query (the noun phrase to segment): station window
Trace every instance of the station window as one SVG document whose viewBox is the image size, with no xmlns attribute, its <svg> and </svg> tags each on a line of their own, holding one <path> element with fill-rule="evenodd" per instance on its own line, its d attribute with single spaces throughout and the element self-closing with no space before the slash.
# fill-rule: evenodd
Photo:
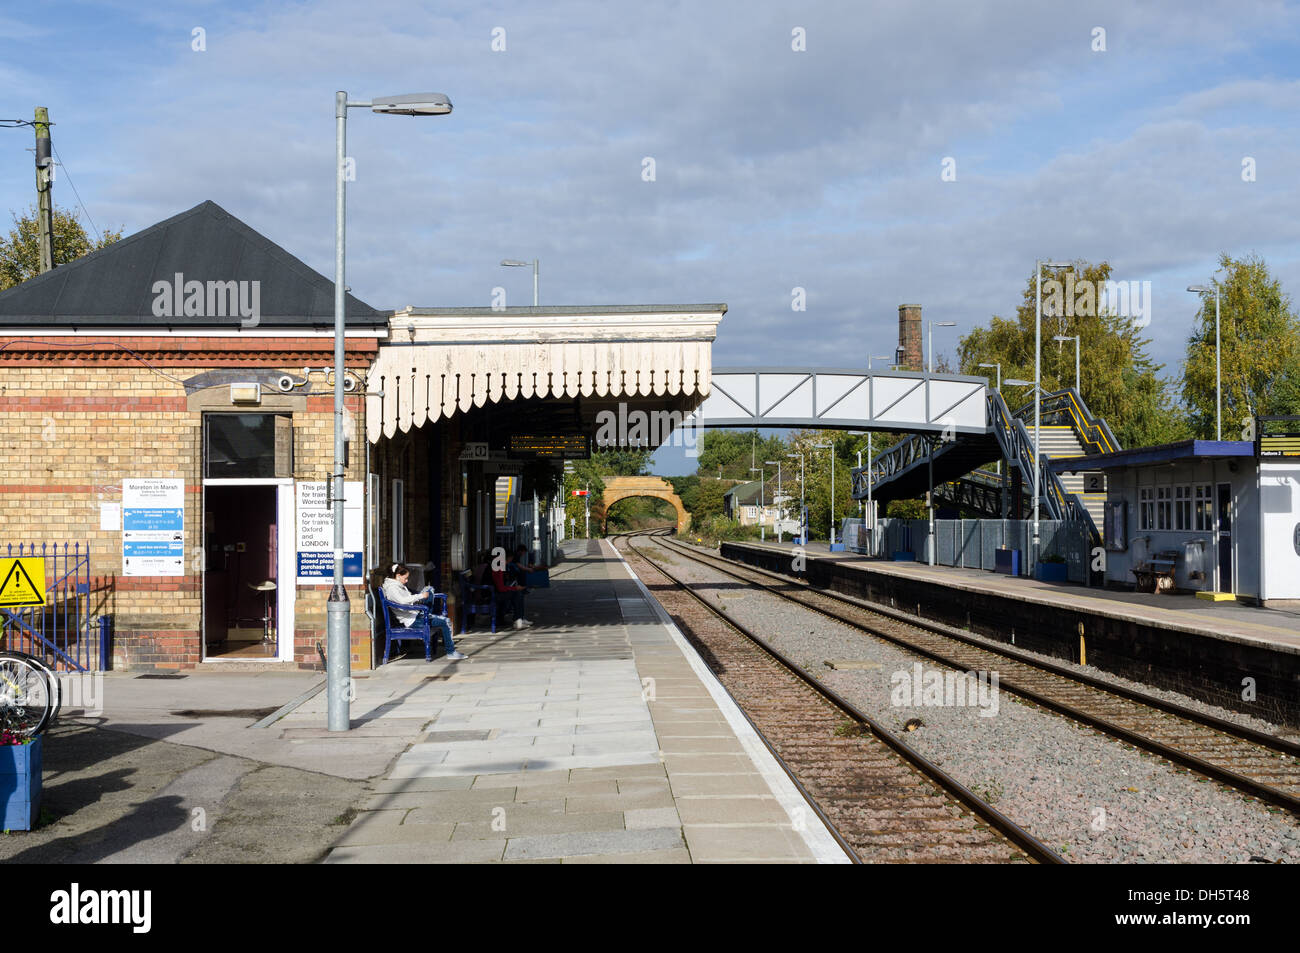
<svg viewBox="0 0 1300 953">
<path fill-rule="evenodd" d="M 1171 487 L 1157 487 L 1157 524 L 1156 528 L 1162 530 L 1168 530 L 1173 528 L 1172 512 Z"/>
<path fill-rule="evenodd" d="M 292 476 L 292 419 L 290 415 L 267 413 L 209 413 L 204 415 L 204 477 L 209 478 L 279 478 Z"/>
<path fill-rule="evenodd" d="M 1192 500 L 1191 495 L 1192 489 L 1190 485 L 1182 485 L 1174 488 L 1175 502 L 1175 526 L 1176 530 L 1188 531 L 1192 530 Z"/>
<path fill-rule="evenodd" d="M 1198 531 L 1213 531 L 1213 517 L 1211 485 L 1196 485 L 1195 490 L 1195 509 L 1196 519 L 1195 526 Z"/>
<path fill-rule="evenodd" d="M 1141 487 L 1139 491 L 1139 529 L 1144 530 L 1153 529 L 1155 525 L 1153 493 L 1153 487 Z"/>
</svg>

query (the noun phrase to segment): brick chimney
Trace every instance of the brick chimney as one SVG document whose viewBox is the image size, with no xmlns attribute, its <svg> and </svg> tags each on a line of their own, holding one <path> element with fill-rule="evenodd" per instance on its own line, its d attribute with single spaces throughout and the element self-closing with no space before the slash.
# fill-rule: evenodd
<svg viewBox="0 0 1300 953">
<path fill-rule="evenodd" d="M 923 370 L 922 306 L 918 304 L 900 304 L 898 310 L 899 317 L 898 324 L 899 346 L 902 350 L 901 368 L 906 370 L 919 372 Z"/>
</svg>

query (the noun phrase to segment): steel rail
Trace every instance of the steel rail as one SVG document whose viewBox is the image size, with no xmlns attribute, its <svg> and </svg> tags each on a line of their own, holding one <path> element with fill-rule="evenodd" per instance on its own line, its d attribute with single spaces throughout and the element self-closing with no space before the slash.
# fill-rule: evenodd
<svg viewBox="0 0 1300 953">
<path fill-rule="evenodd" d="M 827 831 L 855 865 L 865 863 L 857 851 L 846 840 L 833 822 L 825 813 L 814 797 L 807 790 L 794 771 L 750 717 L 741 704 L 724 684 L 715 677 L 715 681 L 732 700 L 736 708 L 752 729 L 816 815 L 823 823 Z M 631 537 L 643 534 L 634 530 L 632 532 L 618 534 L 611 538 L 611 544 L 618 551 L 617 539 L 623 538 L 628 540 L 628 549 L 637 552 L 630 542 Z M 653 567 L 660 568 L 650 560 L 646 559 Z"/>
<path fill-rule="evenodd" d="M 996 655 L 1004 657 L 1092 688 L 1163 712 L 1283 754 L 1292 754 L 1300 747 L 1294 743 L 1119 686 L 1115 686 L 1011 650 L 982 643 L 941 625 L 888 607 L 863 603 L 824 589 L 815 589 L 803 582 L 810 592 L 851 606 L 861 611 L 874 613 Z M 1299 798 L 1103 718 L 1047 696 L 1012 679 L 1000 678 L 1000 688 L 1232 787 L 1300 816 Z M 768 592 L 945 665 L 961 669 L 965 666 L 944 653 L 921 646 L 900 636 L 877 629 L 866 622 L 810 604 L 774 587 L 764 587 Z M 755 582 L 679 545 L 670 546 L 657 539 L 660 544 L 742 582 Z M 773 577 L 787 584 L 801 580 L 745 564 L 748 571 Z"/>
<path fill-rule="evenodd" d="M 978 796 L 839 694 L 805 672 L 795 663 L 743 624 L 709 602 L 634 545 L 629 537 L 628 547 L 690 596 L 773 658 L 784 668 L 869 731 L 871 735 L 884 743 L 978 817 L 1038 863 L 1065 864 L 1065 859 Z M 658 541 L 658 534 L 650 533 L 650 537 Z"/>
</svg>

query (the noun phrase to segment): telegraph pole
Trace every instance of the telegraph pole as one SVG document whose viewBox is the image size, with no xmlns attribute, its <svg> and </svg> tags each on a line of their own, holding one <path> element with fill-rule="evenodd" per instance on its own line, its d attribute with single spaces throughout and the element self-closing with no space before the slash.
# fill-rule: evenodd
<svg viewBox="0 0 1300 953">
<path fill-rule="evenodd" d="M 53 166 L 48 111 L 47 107 L 36 107 L 34 124 L 36 140 L 35 158 L 38 199 L 38 216 L 37 225 L 39 252 L 39 273 L 44 273 L 54 268 L 53 254 L 52 194 Z"/>
</svg>

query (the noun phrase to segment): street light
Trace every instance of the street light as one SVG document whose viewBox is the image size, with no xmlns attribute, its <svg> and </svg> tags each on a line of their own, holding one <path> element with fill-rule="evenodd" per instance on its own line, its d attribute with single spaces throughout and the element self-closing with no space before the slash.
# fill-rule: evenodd
<svg viewBox="0 0 1300 953">
<path fill-rule="evenodd" d="M 1220 291 L 1217 281 L 1213 288 L 1203 285 L 1189 286 L 1186 291 L 1201 294 L 1207 294 L 1213 291 L 1215 298 L 1215 328 L 1216 336 L 1215 341 L 1216 363 L 1216 440 L 1222 440 L 1221 427 L 1221 379 L 1220 356 Z"/>
<path fill-rule="evenodd" d="M 765 465 L 776 465 L 778 468 L 778 490 L 773 502 L 777 504 L 776 526 L 778 537 L 778 542 L 782 542 L 782 532 L 780 523 L 783 518 L 782 504 L 779 502 L 782 497 L 782 478 L 781 473 L 782 461 L 776 460 L 774 461 L 764 461 Z"/>
<path fill-rule="evenodd" d="M 1075 359 L 1075 389 L 1081 398 L 1080 381 L 1080 336 L 1055 335 L 1053 339 L 1058 342 L 1063 343 L 1067 341 L 1074 341 L 1076 354 Z"/>
<path fill-rule="evenodd" d="M 788 458 L 798 457 L 800 461 L 800 483 L 801 495 L 800 526 L 801 526 L 800 535 L 804 545 L 807 543 L 806 534 L 806 527 L 804 519 L 805 499 L 805 484 L 804 477 L 805 455 L 802 451 L 786 453 Z"/>
<path fill-rule="evenodd" d="M 531 266 L 533 270 L 533 306 L 537 307 L 539 302 L 538 293 L 539 260 L 535 259 L 531 262 L 511 259 L 505 259 L 500 262 L 501 266 L 514 267 L 527 267 Z"/>
<path fill-rule="evenodd" d="M 934 321 L 928 321 L 929 328 L 928 341 L 929 349 L 928 372 L 933 374 L 933 329 L 935 326 L 944 327 L 955 327 L 957 323 L 949 321 L 940 322 Z"/>
<path fill-rule="evenodd" d="M 1033 512 L 1032 535 L 1033 548 L 1032 553 L 1033 562 L 1037 565 L 1040 540 L 1040 511 L 1041 477 L 1039 464 L 1040 448 L 1041 402 L 1041 329 L 1042 321 L 1041 298 L 1041 272 L 1044 267 L 1055 268 L 1071 267 L 1068 263 L 1037 260 L 1035 270 L 1036 295 L 1035 354 L 1034 402 L 1035 410 L 1033 448 Z"/>
<path fill-rule="evenodd" d="M 835 530 L 834 507 L 835 500 L 834 483 L 835 468 L 834 467 L 834 455 L 833 444 L 828 444 L 824 445 L 813 445 L 814 448 L 823 449 L 830 451 L 829 455 L 831 468 L 831 495 L 830 506 L 831 510 L 830 521 L 830 544 L 834 545 L 836 541 Z"/>
<path fill-rule="evenodd" d="M 876 516 L 872 496 L 872 481 L 870 469 L 872 457 L 872 431 L 867 430 L 868 439 L 867 458 L 868 465 L 867 480 L 867 509 L 872 513 L 872 523 L 873 535 L 876 525 Z M 868 355 L 868 367 L 869 377 L 872 366 L 873 359 L 889 360 L 889 356 L 875 355 Z M 861 469 L 861 463 L 859 459 L 859 469 Z"/>
<path fill-rule="evenodd" d="M 417 116 L 449 114 L 453 109 L 449 97 L 440 93 L 424 93 L 382 97 L 369 101 L 349 101 L 345 91 L 337 91 L 335 100 L 336 114 L 336 265 L 334 315 L 334 467 L 332 486 L 332 514 L 334 534 L 334 565 L 333 582 L 327 602 L 327 728 L 331 731 L 350 730 L 350 709 L 348 685 L 350 673 L 350 603 L 344 584 L 344 485 L 345 467 L 344 444 L 345 306 L 346 187 L 345 166 L 347 108 L 369 107 L 376 113 Z"/>
</svg>

